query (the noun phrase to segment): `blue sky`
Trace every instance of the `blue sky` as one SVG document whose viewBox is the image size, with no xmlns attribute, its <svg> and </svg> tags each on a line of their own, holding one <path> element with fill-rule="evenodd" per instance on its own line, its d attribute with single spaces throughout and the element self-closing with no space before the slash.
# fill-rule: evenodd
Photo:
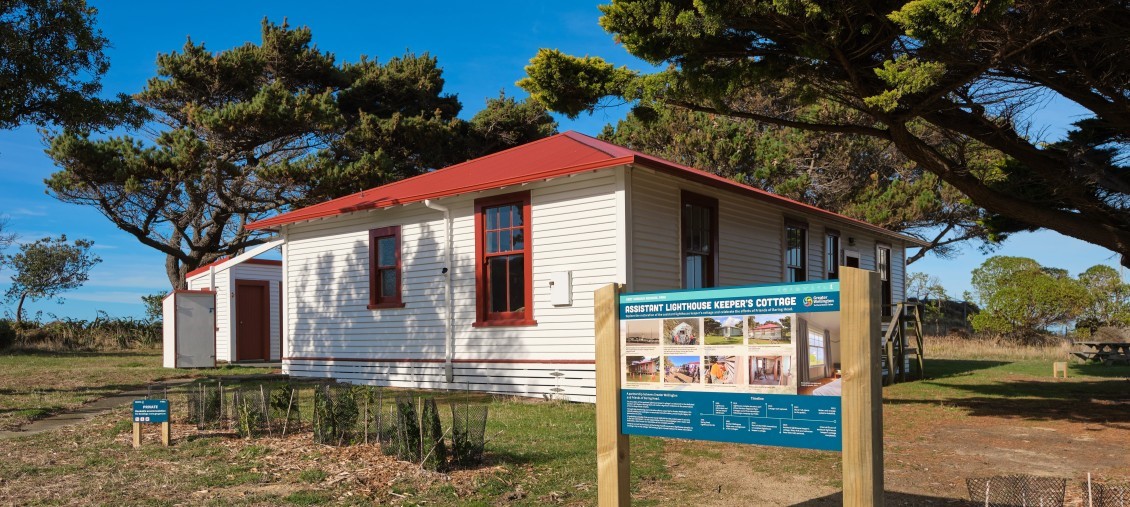
<svg viewBox="0 0 1130 507">
<path fill-rule="evenodd" d="M 194 1 L 189 9 L 177 2 L 145 2 L 143 8 L 133 2 L 90 1 L 99 11 L 98 24 L 113 46 L 108 52 L 112 67 L 103 80 L 105 93 L 136 93 L 154 73 L 157 53 L 179 50 L 188 36 L 216 51 L 258 40 L 262 18 L 311 27 L 316 46 L 341 60 L 356 61 L 363 54 L 383 61 L 408 51 L 435 55 L 444 71 L 447 92 L 457 94 L 464 106 L 462 116 L 470 117 L 501 90 L 514 97 L 526 97 L 513 83 L 524 76 L 523 68 L 540 47 L 557 48 L 571 54 L 600 56 L 616 64 L 643 70 L 647 65 L 626 53 L 598 26 L 598 2 L 396 2 L 332 2 L 324 4 L 283 1 L 259 2 Z M 31 312 L 91 319 L 99 309 L 118 316 L 139 316 L 142 312 L 139 296 L 168 289 L 163 256 L 117 229 L 93 209 L 60 203 L 45 194 L 43 180 L 56 169 L 44 152 L 40 135 L 33 127 L 0 132 L 0 214 L 9 218 L 9 227 L 25 241 L 58 234 L 93 239 L 103 262 L 92 271 L 90 281 L 81 289 L 65 294 L 66 304 L 43 302 L 30 305 Z M 1108 251 L 1048 231 L 1014 236 L 996 253 L 1021 255 L 1077 273 L 1096 263 L 1118 264 Z M 910 271 L 926 271 L 938 276 L 956 297 L 968 288 L 969 272 L 986 257 L 970 247 L 951 260 L 924 259 L 911 266 Z M 1032 119 L 1047 139 L 1055 139 L 1082 110 L 1064 101 L 1049 101 Z M 603 126 L 626 115 L 626 107 L 604 109 L 574 121 L 559 117 L 560 127 L 596 136 Z M 0 291 L 6 288 L 10 273 L 0 271 Z"/>
</svg>

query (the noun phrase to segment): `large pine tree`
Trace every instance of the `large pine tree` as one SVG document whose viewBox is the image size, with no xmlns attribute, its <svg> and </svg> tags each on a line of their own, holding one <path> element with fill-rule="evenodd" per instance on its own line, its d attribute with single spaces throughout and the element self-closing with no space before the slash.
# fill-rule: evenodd
<svg viewBox="0 0 1130 507">
<path fill-rule="evenodd" d="M 263 22 L 262 41 L 214 53 L 189 39 L 180 52 L 158 55 L 158 73 L 135 98 L 156 118 L 146 131 L 155 132 L 151 137 L 124 136 L 96 139 L 84 134 L 66 133 L 52 138 L 49 153 L 61 169 L 47 181 L 50 193 L 60 200 L 94 207 L 121 229 L 137 237 L 139 241 L 166 254 L 166 270 L 172 286 L 181 287 L 188 271 L 261 242 L 263 238 L 243 228 L 246 224 L 274 212 L 321 201 L 418 174 L 481 154 L 483 146 L 504 147 L 554 133 L 556 125 L 541 106 L 504 98 L 488 101 L 488 110 L 469 122 L 456 118 L 462 107 L 455 96 L 443 92 L 442 72 L 433 56 L 408 54 L 383 63 L 364 57 L 357 63 L 340 63 L 314 46 L 310 30 Z"/>
</svg>

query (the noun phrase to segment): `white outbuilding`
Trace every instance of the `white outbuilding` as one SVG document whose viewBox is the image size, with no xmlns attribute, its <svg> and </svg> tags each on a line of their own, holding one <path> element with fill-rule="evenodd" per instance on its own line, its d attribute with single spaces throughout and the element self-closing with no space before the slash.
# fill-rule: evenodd
<svg viewBox="0 0 1130 507">
<path fill-rule="evenodd" d="M 282 264 L 280 260 L 260 259 L 252 257 L 278 245 L 277 241 L 259 247 L 247 254 L 214 262 L 186 274 L 188 293 L 211 294 L 215 297 L 213 331 L 216 362 L 262 362 L 277 361 L 281 358 L 282 344 L 281 306 Z"/>
</svg>

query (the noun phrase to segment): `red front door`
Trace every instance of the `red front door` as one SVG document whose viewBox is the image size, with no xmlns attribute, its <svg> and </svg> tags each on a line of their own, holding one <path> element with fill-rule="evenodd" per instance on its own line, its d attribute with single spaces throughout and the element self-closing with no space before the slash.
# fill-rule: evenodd
<svg viewBox="0 0 1130 507">
<path fill-rule="evenodd" d="M 235 321 L 236 361 L 257 360 L 269 360 L 269 282 L 261 281 L 235 280 Z"/>
</svg>

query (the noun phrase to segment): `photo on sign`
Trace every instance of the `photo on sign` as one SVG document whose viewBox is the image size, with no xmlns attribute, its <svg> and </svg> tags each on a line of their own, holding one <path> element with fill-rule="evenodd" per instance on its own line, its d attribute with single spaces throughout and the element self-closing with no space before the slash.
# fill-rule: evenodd
<svg viewBox="0 0 1130 507">
<path fill-rule="evenodd" d="M 696 345 L 700 344 L 701 330 L 700 319 L 690 318 L 682 318 L 680 319 L 665 319 L 663 322 L 663 330 L 664 344 L 669 345 Z"/>
<path fill-rule="evenodd" d="M 738 356 L 728 355 L 730 356 L 706 356 L 704 365 L 705 369 L 705 383 L 710 384 L 733 385 L 737 383 L 738 371 Z"/>
<path fill-rule="evenodd" d="M 769 353 L 762 353 L 748 357 L 748 373 L 749 385 L 754 386 L 779 387 L 787 387 L 795 385 L 795 378 L 792 368 L 793 358 L 789 355 L 785 355 Z"/>
<path fill-rule="evenodd" d="M 764 315 L 751 315 L 746 320 L 746 332 L 749 345 L 788 345 L 792 343 L 792 326 L 793 314 L 766 314 Z"/>
<path fill-rule="evenodd" d="M 745 342 L 744 333 L 743 317 L 739 316 L 721 316 L 719 317 L 708 317 L 703 320 L 704 345 L 741 345 Z"/>
<path fill-rule="evenodd" d="M 797 354 L 797 376 L 798 394 L 825 396 L 841 396 L 841 372 L 839 342 L 839 312 L 816 312 L 797 315 L 796 330 Z"/>
<path fill-rule="evenodd" d="M 652 320 L 628 320 L 622 321 L 624 327 L 622 331 L 626 345 L 658 345 L 660 342 L 660 325 L 658 320 Z"/>
<path fill-rule="evenodd" d="M 695 384 L 699 383 L 701 368 L 701 356 L 692 356 L 674 355 L 674 356 L 663 356 L 663 372 L 665 384 Z"/>
<path fill-rule="evenodd" d="M 639 382 L 660 383 L 659 369 L 660 357 L 631 356 L 625 356 L 625 366 L 627 374 L 626 380 L 629 382 Z"/>
</svg>

